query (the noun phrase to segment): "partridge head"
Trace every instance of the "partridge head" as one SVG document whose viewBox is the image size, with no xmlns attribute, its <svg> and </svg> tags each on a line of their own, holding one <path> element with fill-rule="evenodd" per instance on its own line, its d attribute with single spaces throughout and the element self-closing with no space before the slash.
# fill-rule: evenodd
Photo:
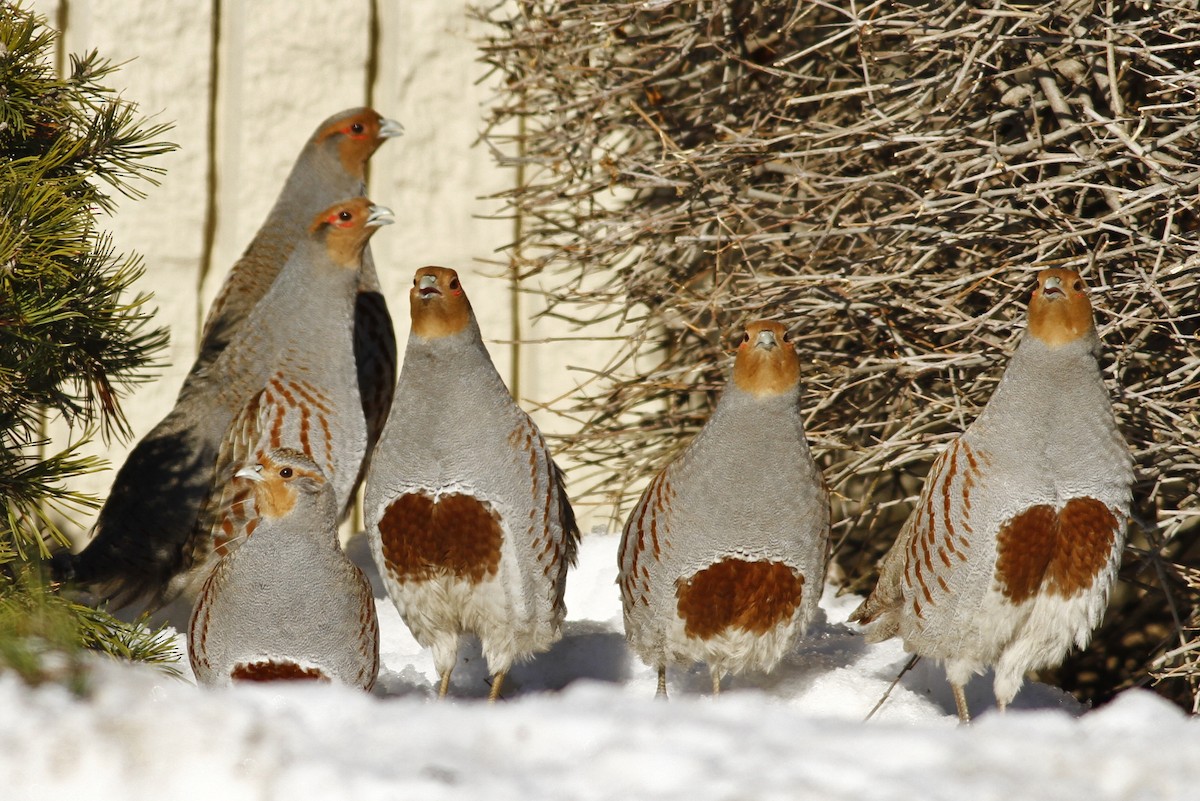
<svg viewBox="0 0 1200 801">
<path fill-rule="evenodd" d="M 326 120 L 313 136 L 314 151 L 321 158 L 335 156 L 346 174 L 365 182 L 365 169 L 370 158 L 387 139 L 400 136 L 404 129 L 397 121 L 386 119 L 370 108 L 359 108 L 344 111 Z"/>
<path fill-rule="evenodd" d="M 881 566 L 877 587 L 851 617 L 864 625 L 869 640 L 900 636 L 908 650 L 944 663 L 961 720 L 970 719 L 964 688 L 972 675 L 994 666 L 996 703 L 1002 710 L 1012 701 L 1028 671 L 1060 664 L 1071 646 L 1084 646 L 1103 614 L 1123 549 L 1133 476 L 1130 452 L 1119 431 L 1097 361 L 1099 345 L 1086 285 L 1077 273 L 1063 268 L 1039 271 L 1028 311 L 1028 327 L 991 399 L 973 423 L 934 461 L 915 507 Z"/>
<path fill-rule="evenodd" d="M 782 323 L 765 319 L 748 323 L 739 342 L 733 372 L 733 380 L 741 390 L 757 397 L 764 397 L 793 391 L 799 386 L 800 374 L 799 358 Z"/>
<path fill-rule="evenodd" d="M 1087 289 L 1078 273 L 1065 269 L 1048 269 L 1040 272 L 1028 308 L 1028 333 L 1050 347 L 1058 347 L 1095 334 L 1093 312 Z"/>
<path fill-rule="evenodd" d="M 309 232 L 323 241 L 325 249 L 331 261 L 339 266 L 355 271 L 360 270 L 363 251 L 376 228 L 395 222 L 390 208 L 375 205 L 366 197 L 358 197 L 337 203 L 317 214 L 309 225 Z"/>
<path fill-rule="evenodd" d="M 707 423 L 686 449 L 651 481 L 626 523 L 617 562 L 627 639 L 646 664 L 658 670 L 658 694 L 666 696 L 666 668 L 673 664 L 707 663 L 716 693 L 724 673 L 773 669 L 813 617 L 823 584 L 828 551 L 829 509 L 825 484 L 808 448 L 799 411 L 800 362 L 782 323 L 761 319 L 747 325 L 740 339 L 730 382 Z"/>
<path fill-rule="evenodd" d="M 444 267 L 426 266 L 418 270 L 409 293 L 412 328 L 412 332 L 423 339 L 428 340 L 457 334 L 465 330 L 473 321 L 473 311 L 456 272 Z"/>
<path fill-rule="evenodd" d="M 292 679 L 332 680 L 370 690 L 378 671 L 378 625 L 370 586 L 363 573 L 342 553 L 337 540 L 337 507 L 333 490 L 319 466 L 303 452 L 285 447 L 257 454 L 255 461 L 236 470 L 231 483 L 245 485 L 237 514 L 246 519 L 245 541 L 217 563 L 205 582 L 188 628 L 189 656 L 195 675 L 201 683 L 218 686 L 237 681 Z"/>
</svg>

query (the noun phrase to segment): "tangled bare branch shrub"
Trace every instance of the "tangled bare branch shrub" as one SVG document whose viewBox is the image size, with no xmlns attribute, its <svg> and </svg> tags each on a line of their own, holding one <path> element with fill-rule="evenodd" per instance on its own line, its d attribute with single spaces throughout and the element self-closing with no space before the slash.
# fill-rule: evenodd
<svg viewBox="0 0 1200 801">
<path fill-rule="evenodd" d="M 585 421 L 568 448 L 590 469 L 596 501 L 620 506 L 635 481 L 659 465 L 702 424 L 727 364 L 728 332 L 750 317 L 769 316 L 789 323 L 806 367 L 806 424 L 835 496 L 837 557 L 852 588 L 868 588 L 875 558 L 890 544 L 934 456 L 986 403 L 1019 336 L 1035 271 L 1048 265 L 1080 269 L 1091 286 L 1116 413 L 1136 456 L 1135 518 L 1121 586 L 1095 645 L 1056 679 L 1099 699 L 1124 686 L 1162 678 L 1160 690 L 1191 707 L 1200 657 L 1189 626 L 1197 626 L 1197 550 L 1183 534 L 1197 527 L 1200 270 L 1200 15 L 1194 2 L 854 2 L 523 0 L 482 13 L 496 26 L 484 56 L 505 81 L 486 136 L 502 163 L 521 166 L 525 180 L 505 200 L 521 219 L 520 268 L 550 286 L 551 313 L 584 324 L 618 308 L 629 340 L 620 357 L 585 388 L 574 412 Z"/>
</svg>

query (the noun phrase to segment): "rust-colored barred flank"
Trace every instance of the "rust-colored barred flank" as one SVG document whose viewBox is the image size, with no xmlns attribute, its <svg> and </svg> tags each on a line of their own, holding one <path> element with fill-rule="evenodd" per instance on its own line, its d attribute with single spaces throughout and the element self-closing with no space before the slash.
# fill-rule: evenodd
<svg viewBox="0 0 1200 801">
<path fill-rule="evenodd" d="M 441 496 L 437 501 L 425 494 L 409 493 L 399 497 L 388 506 L 379 524 L 384 561 L 388 569 L 398 581 L 426 579 L 447 574 L 477 583 L 498 570 L 503 535 L 499 515 L 490 505 L 471 496 L 455 493 Z"/>
<path fill-rule="evenodd" d="M 231 679 L 243 681 L 255 681 L 259 682 L 283 680 L 306 680 L 329 681 L 329 677 L 317 668 L 305 668 L 293 662 L 287 661 L 276 662 L 271 659 L 252 663 L 241 663 L 235 666 L 231 672 Z"/>
<path fill-rule="evenodd" d="M 1031 507 L 1002 525 L 998 535 L 996 576 L 1006 597 L 1015 603 L 1021 603 L 1036 594 L 1043 586 L 1048 592 L 1066 598 L 1090 587 L 1110 556 L 1118 521 L 1104 503 L 1092 498 L 1076 498 L 1069 501 L 1059 513 L 1046 504 Z"/>
<path fill-rule="evenodd" d="M 688 579 L 681 579 L 676 582 L 677 610 L 685 625 L 685 633 L 690 637 L 707 638 L 717 635 L 727 628 L 738 629 L 754 634 L 764 634 L 777 625 L 789 620 L 801 603 L 805 576 L 781 562 L 751 561 L 730 558 L 720 561 L 698 572 Z"/>
</svg>

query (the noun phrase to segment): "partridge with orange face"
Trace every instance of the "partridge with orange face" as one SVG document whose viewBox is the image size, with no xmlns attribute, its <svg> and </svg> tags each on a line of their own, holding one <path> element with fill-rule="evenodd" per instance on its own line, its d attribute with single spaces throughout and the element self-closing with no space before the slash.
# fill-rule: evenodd
<svg viewBox="0 0 1200 801">
<path fill-rule="evenodd" d="M 209 380 L 206 369 L 237 335 L 240 327 L 272 285 L 314 216 L 338 201 L 366 194 L 366 165 L 373 154 L 386 140 L 402 135 L 402 126 L 369 108 L 351 108 L 323 120 L 302 149 L 270 213 L 240 259 L 233 265 L 205 320 L 198 356 L 181 391 L 181 396 Z M 368 454 L 377 440 L 391 404 L 397 369 L 397 351 L 393 326 L 369 248 L 365 249 L 356 296 L 354 353 L 361 402 L 368 429 Z"/>
<path fill-rule="evenodd" d="M 1013 699 L 1028 671 L 1059 664 L 1072 646 L 1084 647 L 1104 612 L 1123 549 L 1133 476 L 1131 454 L 1118 428 L 1096 358 L 1100 347 L 1087 290 L 1078 273 L 1063 269 L 1041 270 L 1028 310 L 1029 325 L 991 399 L 975 421 L 933 463 L 916 506 L 883 562 L 877 587 L 851 618 L 864 624 L 871 642 L 900 635 L 908 651 L 944 662 L 961 721 L 970 720 L 964 689 L 971 676 L 995 666 L 995 697 L 1001 710 Z"/>
<path fill-rule="evenodd" d="M 484 346 L 472 309 L 455 271 L 428 266 L 418 270 L 410 294 L 412 325 L 394 404 L 368 473 L 364 511 L 373 555 L 392 600 L 420 645 L 431 648 L 440 678 L 439 697 L 447 693 L 461 634 L 477 634 L 492 678 L 490 697 L 494 701 L 513 662 L 546 650 L 561 637 L 565 607 L 563 599 L 567 570 L 575 561 L 578 533 L 562 477 L 533 421 L 515 404 Z"/>
<path fill-rule="evenodd" d="M 626 635 L 635 652 L 658 673 L 658 695 L 666 696 L 666 669 L 670 664 L 702 662 L 709 666 L 715 694 L 725 673 L 773 669 L 813 617 L 823 588 L 829 544 L 829 498 L 824 482 L 807 444 L 799 408 L 800 361 L 781 323 L 759 321 L 748 324 L 738 349 L 732 376 L 708 422 L 683 452 L 651 481 L 626 523 L 617 561 Z"/>
<path fill-rule="evenodd" d="M 240 329 L 239 335 L 205 371 L 206 381 L 182 395 L 173 411 L 136 446 L 116 477 L 113 490 L 99 515 L 95 540 L 75 559 L 76 576 L 105 595 L 125 601 L 142 598 L 157 606 L 183 593 L 191 597 L 219 557 L 243 535 L 225 514 L 238 490 L 228 477 L 259 450 L 286 447 L 297 449 L 320 466 L 342 509 L 349 499 L 366 452 L 367 438 L 353 357 L 355 299 L 367 241 L 378 226 L 391 221 L 390 212 L 359 197 L 336 204 L 316 215 L 279 276 Z"/>
<path fill-rule="evenodd" d="M 190 662 L 199 683 L 222 687 L 236 681 L 291 679 L 333 680 L 370 691 L 378 672 L 378 625 L 371 586 L 363 573 L 343 554 L 338 541 L 336 495 L 318 465 L 300 451 L 284 448 L 258 454 L 255 460 L 237 471 L 232 484 L 245 484 L 248 491 L 228 513 L 244 522 L 244 541 L 216 564 L 203 585 L 187 631 Z"/>
</svg>

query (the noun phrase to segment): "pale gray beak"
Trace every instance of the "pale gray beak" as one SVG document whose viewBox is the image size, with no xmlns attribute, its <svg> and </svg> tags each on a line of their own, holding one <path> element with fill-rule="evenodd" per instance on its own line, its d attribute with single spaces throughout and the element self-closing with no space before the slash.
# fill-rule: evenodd
<svg viewBox="0 0 1200 801">
<path fill-rule="evenodd" d="M 1065 295 L 1065 291 L 1061 279 L 1055 276 L 1051 276 L 1046 279 L 1043 286 L 1043 291 L 1044 295 L 1049 295 L 1054 294 L 1061 295 Z"/>
<path fill-rule="evenodd" d="M 245 467 L 239 470 L 235 474 L 235 478 L 242 478 L 254 481 L 259 482 L 264 480 L 262 475 L 263 465 L 257 464 L 252 467 Z"/>
<path fill-rule="evenodd" d="M 755 346 L 771 350 L 778 346 L 774 332 L 769 330 L 763 330 L 758 333 Z"/>
<path fill-rule="evenodd" d="M 428 297 L 434 295 L 442 295 L 437 286 L 438 279 L 436 275 L 427 274 L 420 277 L 418 284 L 419 294 L 423 297 Z"/>
<path fill-rule="evenodd" d="M 380 123 L 379 136 L 383 138 L 392 138 L 401 136 L 404 132 L 404 128 L 398 121 L 386 118 L 383 118 Z"/>
<path fill-rule="evenodd" d="M 395 222 L 392 211 L 386 207 L 376 205 L 372 205 L 369 209 L 368 217 L 365 223 L 366 227 L 377 227 L 391 224 Z"/>
</svg>

